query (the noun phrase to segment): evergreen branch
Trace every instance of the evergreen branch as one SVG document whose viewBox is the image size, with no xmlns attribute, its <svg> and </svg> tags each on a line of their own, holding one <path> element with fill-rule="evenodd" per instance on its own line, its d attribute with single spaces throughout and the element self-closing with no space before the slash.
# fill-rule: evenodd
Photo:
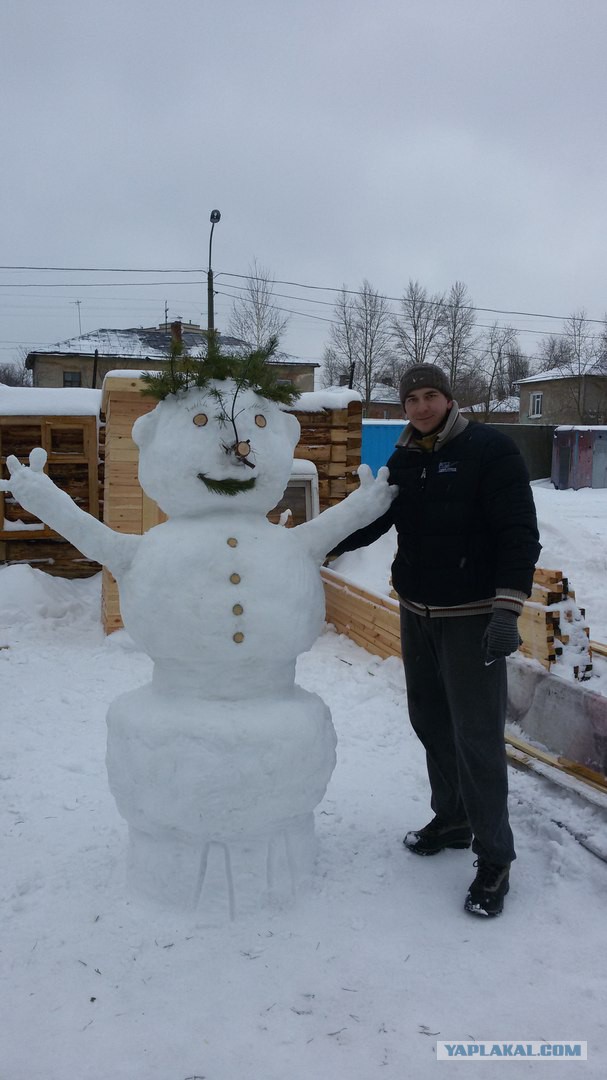
<svg viewBox="0 0 607 1080">
<path fill-rule="evenodd" d="M 228 478 L 221 480 L 207 477 L 205 474 L 199 473 L 198 475 L 210 492 L 218 494 L 223 494 L 227 496 L 234 496 L 241 492 L 254 488 L 256 481 L 255 477 L 242 481 L 235 479 Z"/>
<path fill-rule="evenodd" d="M 237 385 L 236 395 L 243 389 L 250 389 L 267 399 L 286 405 L 292 405 L 299 393 L 292 383 L 279 383 L 276 372 L 267 364 L 277 351 L 278 339 L 273 337 L 266 346 L 244 356 L 229 354 L 223 356 L 214 338 L 209 339 L 206 357 L 195 359 L 185 354 L 182 342 L 176 342 L 171 345 L 168 367 L 160 371 L 145 372 L 142 376 L 144 387 L 142 393 L 160 400 L 195 387 L 205 389 L 213 382 L 220 382 L 233 379 Z"/>
</svg>

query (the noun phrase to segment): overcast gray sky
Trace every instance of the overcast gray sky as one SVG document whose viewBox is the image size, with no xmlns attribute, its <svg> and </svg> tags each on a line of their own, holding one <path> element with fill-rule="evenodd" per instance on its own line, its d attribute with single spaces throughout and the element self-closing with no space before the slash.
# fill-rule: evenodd
<svg viewBox="0 0 607 1080">
<path fill-rule="evenodd" d="M 217 328 L 227 329 L 230 299 L 255 256 L 278 279 L 307 285 L 356 288 L 364 277 L 389 297 L 399 297 L 411 277 L 437 292 L 462 279 L 478 307 L 564 316 L 582 307 L 597 320 L 606 314 L 606 0 L 88 0 L 2 0 L 0 10 L 1 165 L 2 265 L 92 268 L 94 273 L 0 270 L 0 360 L 14 358 L 20 349 L 67 338 L 92 329 L 159 323 L 167 300 L 170 316 L 206 322 L 206 280 L 202 272 L 208 265 L 209 211 L 222 211 L 213 240 Z M 335 294 L 277 284 L 278 303 L 294 311 L 284 346 L 299 356 L 321 359 Z M 499 317 L 524 331 L 553 332 L 559 322 L 515 315 Z M 520 343 L 531 354 L 540 336 L 525 332 Z M 108 267 L 159 273 L 101 274 Z"/>
</svg>

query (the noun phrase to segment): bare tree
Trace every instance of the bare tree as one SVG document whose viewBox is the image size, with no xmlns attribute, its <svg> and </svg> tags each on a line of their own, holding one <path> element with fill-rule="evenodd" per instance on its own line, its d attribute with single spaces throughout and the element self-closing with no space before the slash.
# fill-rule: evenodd
<svg viewBox="0 0 607 1080">
<path fill-rule="evenodd" d="M 481 363 L 486 382 L 485 391 L 482 402 L 484 406 L 484 415 L 479 415 L 479 419 L 486 421 L 490 415 L 492 398 L 502 400 L 509 395 L 509 387 L 508 365 L 509 359 L 515 352 L 520 352 L 516 334 L 512 327 L 500 325 L 495 321 L 484 336 Z"/>
<path fill-rule="evenodd" d="M 25 356 L 19 360 L 14 362 L 7 362 L 0 364 L 0 384 L 19 387 L 32 385 L 32 372 L 26 368 Z"/>
<path fill-rule="evenodd" d="M 563 336 L 558 334 L 551 334 L 541 340 L 538 349 L 538 353 L 539 363 L 537 368 L 538 372 L 543 372 L 561 368 L 568 365 L 571 361 L 571 356 L 569 344 Z"/>
<path fill-rule="evenodd" d="M 445 300 L 444 295 L 435 294 L 429 297 L 426 289 L 416 281 L 410 280 L 401 301 L 399 313 L 393 316 L 392 325 L 393 337 L 402 372 L 411 365 L 430 362 L 437 363 L 441 358 L 443 346 L 444 304 Z"/>
<path fill-rule="evenodd" d="M 540 348 L 544 366 L 541 370 L 557 369 L 564 375 L 569 376 L 566 385 L 569 391 L 579 422 L 583 423 L 590 419 L 586 414 L 584 376 L 593 373 L 601 374 L 606 341 L 604 329 L 599 335 L 595 332 L 586 312 L 581 309 L 570 315 L 564 323 L 561 335 L 551 335 L 542 341 Z"/>
<path fill-rule="evenodd" d="M 507 357 L 507 365 L 505 374 L 507 378 L 506 384 L 503 387 L 504 397 L 507 397 L 518 394 L 518 383 L 529 376 L 531 372 L 531 365 L 528 358 L 520 349 L 516 343 L 508 352 Z"/>
<path fill-rule="evenodd" d="M 369 406 L 374 388 L 389 378 L 392 360 L 392 341 L 389 309 L 386 300 L 377 293 L 368 281 L 364 280 L 358 292 L 351 295 L 344 286 L 335 304 L 333 324 L 330 333 L 330 342 L 323 355 L 323 382 L 325 386 L 340 384 L 351 385 L 361 393 L 365 407 Z"/>
<path fill-rule="evenodd" d="M 271 338 L 275 338 L 279 341 L 284 334 L 289 321 L 289 315 L 285 316 L 273 302 L 273 283 L 269 270 L 258 263 L 256 258 L 250 267 L 243 294 L 233 301 L 229 324 L 229 333 L 246 342 L 249 347 L 256 350 L 265 348 Z"/>
<path fill-rule="evenodd" d="M 467 377 L 475 365 L 476 327 L 476 319 L 472 302 L 468 294 L 466 285 L 462 282 L 456 281 L 444 301 L 442 308 L 442 321 L 440 329 L 440 359 L 449 377 L 455 396 L 459 399 L 460 386 L 470 381 Z"/>
</svg>

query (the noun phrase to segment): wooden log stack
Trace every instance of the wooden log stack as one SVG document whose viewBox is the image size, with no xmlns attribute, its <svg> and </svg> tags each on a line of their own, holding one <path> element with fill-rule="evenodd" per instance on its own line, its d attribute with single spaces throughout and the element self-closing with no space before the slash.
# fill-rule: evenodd
<svg viewBox="0 0 607 1080">
<path fill-rule="evenodd" d="M 47 472 L 54 482 L 72 498 L 81 509 L 98 518 L 101 504 L 98 429 L 97 416 L 3 415 L 0 419 L 0 472 L 3 478 L 9 477 L 5 459 L 13 454 L 23 464 L 27 464 L 31 450 L 38 445 L 46 450 L 48 459 Z M 11 494 L 0 492 L 0 563 L 11 565 L 26 563 L 53 575 L 75 578 L 87 577 L 99 572 L 99 565 L 85 556 L 18 504 Z"/>
<path fill-rule="evenodd" d="M 566 664 L 571 667 L 575 678 L 581 681 L 588 679 L 592 671 L 592 651 L 589 639 L 589 628 L 585 623 L 585 610 L 577 606 L 574 591 L 562 571 L 536 568 L 531 597 L 526 603 L 518 625 L 523 642 L 519 651 L 529 658 L 536 659 L 549 671 L 556 665 Z"/>
<path fill-rule="evenodd" d="M 523 641 L 520 650 L 524 656 L 539 661 L 549 672 L 555 665 L 571 669 L 575 679 L 588 679 L 592 670 L 592 651 L 589 639 L 589 630 L 584 621 L 584 610 L 577 607 L 573 590 L 560 571 L 536 569 L 532 595 L 526 603 L 518 626 Z M 344 633 L 358 644 L 381 657 L 400 656 L 399 602 L 394 597 L 373 594 L 342 578 L 340 574 L 326 568 L 322 570 L 326 599 L 327 621 L 333 624 L 339 633 Z"/>
<path fill-rule="evenodd" d="M 301 425 L 301 437 L 293 455 L 297 459 L 302 458 L 312 461 L 317 468 L 319 483 L 319 501 L 321 511 L 337 503 L 358 487 L 357 469 L 361 462 L 362 432 L 362 405 L 360 401 L 351 401 L 345 409 L 326 409 L 315 412 L 292 410 Z"/>
</svg>

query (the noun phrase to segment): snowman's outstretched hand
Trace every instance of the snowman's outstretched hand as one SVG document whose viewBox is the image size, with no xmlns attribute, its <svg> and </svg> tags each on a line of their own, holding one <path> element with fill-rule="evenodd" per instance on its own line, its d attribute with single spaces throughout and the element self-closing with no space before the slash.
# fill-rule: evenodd
<svg viewBox="0 0 607 1080">
<path fill-rule="evenodd" d="M 358 470 L 360 486 L 340 503 L 324 511 L 317 517 L 297 527 L 296 532 L 305 539 L 313 555 L 323 561 L 327 553 L 353 532 L 365 527 L 387 513 L 399 490 L 397 486 L 388 484 L 389 471 L 386 466 L 379 468 L 376 479 L 368 465 L 361 465 Z"/>
<path fill-rule="evenodd" d="M 357 468 L 360 485 L 348 498 L 348 502 L 352 499 L 357 502 L 365 505 L 365 516 L 372 515 L 364 524 L 368 524 L 387 511 L 398 492 L 398 486 L 388 484 L 389 476 L 389 469 L 383 465 L 379 470 L 375 479 L 371 469 L 367 464 L 362 464 Z M 355 528 L 365 527 L 361 521 Z"/>
<path fill-rule="evenodd" d="M 29 466 L 22 465 L 14 455 L 8 456 L 6 463 L 11 478 L 0 481 L 0 491 L 10 492 L 23 508 L 37 517 L 53 530 L 67 539 L 86 556 L 107 566 L 116 575 L 128 567 L 134 555 L 134 542 L 138 543 L 140 538 L 114 532 L 93 516 L 81 510 L 73 501 L 67 493 L 58 488 L 44 471 L 48 455 L 43 448 L 37 447 L 29 455 Z"/>
</svg>

